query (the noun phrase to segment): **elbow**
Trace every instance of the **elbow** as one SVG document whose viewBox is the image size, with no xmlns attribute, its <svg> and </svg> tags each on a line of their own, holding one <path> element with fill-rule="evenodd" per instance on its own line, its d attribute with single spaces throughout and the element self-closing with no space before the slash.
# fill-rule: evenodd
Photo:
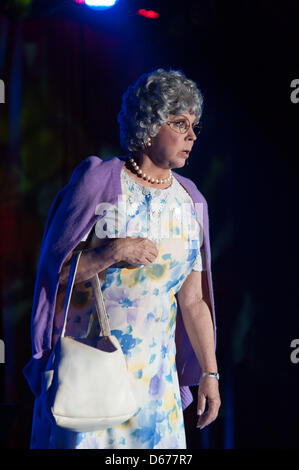
<svg viewBox="0 0 299 470">
<path fill-rule="evenodd" d="M 185 312 L 189 315 L 196 315 L 198 311 L 199 311 L 203 301 L 203 297 L 201 295 L 197 295 L 195 296 L 190 297 L 192 298 L 185 299 L 179 303 L 181 311 L 185 313 Z"/>
<path fill-rule="evenodd" d="M 70 263 L 72 256 L 72 251 L 66 258 L 63 263 L 59 274 L 58 280 L 59 284 L 64 285 L 66 285 L 67 284 L 70 270 Z"/>
<path fill-rule="evenodd" d="M 67 283 L 67 277 L 65 271 L 67 271 L 63 268 L 59 274 L 58 281 L 60 285 L 66 285 Z"/>
<path fill-rule="evenodd" d="M 70 270 L 70 264 L 67 262 L 63 264 L 60 272 L 58 276 L 58 280 L 59 284 L 64 285 L 66 285 L 67 284 Z"/>
</svg>

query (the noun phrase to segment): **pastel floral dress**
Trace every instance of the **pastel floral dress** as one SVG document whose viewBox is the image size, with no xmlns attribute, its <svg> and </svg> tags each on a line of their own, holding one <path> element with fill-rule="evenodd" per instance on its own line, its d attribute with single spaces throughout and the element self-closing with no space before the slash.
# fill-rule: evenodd
<svg viewBox="0 0 299 470">
<path fill-rule="evenodd" d="M 202 228 L 196 220 L 192 199 L 174 176 L 170 187 L 162 190 L 144 186 L 138 183 L 123 169 L 121 173 L 122 193 L 119 204 L 110 207 L 95 228 L 97 236 L 118 237 L 116 236 L 146 237 L 152 240 L 158 248 L 158 256 L 153 263 L 146 266 L 133 266 L 122 262 L 108 267 L 102 288 L 103 296 L 112 334 L 118 338 L 126 359 L 128 371 L 139 408 L 131 419 L 118 426 L 99 431 L 83 433 L 72 433 L 52 425 L 45 447 L 52 448 L 111 449 L 186 449 L 184 422 L 176 364 L 175 328 L 177 307 L 175 295 L 179 290 L 191 270 L 201 271 L 203 267 L 201 248 L 202 242 Z M 66 336 L 86 338 L 98 337 L 101 333 L 94 307 L 90 281 L 76 284 L 72 297 L 66 332 Z M 58 336 L 63 320 L 63 308 L 65 289 L 61 289 L 58 293 L 54 325 L 54 335 Z M 186 208 L 190 208 L 190 217 L 183 219 L 187 212 Z M 34 442 L 34 429 L 31 441 Z M 36 422 L 35 431 L 39 429 Z"/>
</svg>

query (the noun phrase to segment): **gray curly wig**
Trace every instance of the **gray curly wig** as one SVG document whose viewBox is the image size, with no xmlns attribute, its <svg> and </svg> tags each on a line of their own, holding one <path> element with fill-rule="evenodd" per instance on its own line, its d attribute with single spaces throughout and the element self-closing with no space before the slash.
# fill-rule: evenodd
<svg viewBox="0 0 299 470">
<path fill-rule="evenodd" d="M 186 78 L 183 72 L 172 70 L 166 71 L 160 68 L 151 73 L 141 75 L 134 85 L 128 87 L 122 98 L 122 106 L 118 116 L 118 122 L 120 126 L 120 141 L 121 145 L 126 151 L 135 152 L 140 150 L 146 147 L 149 137 L 154 137 L 158 132 L 160 128 L 169 118 L 170 114 L 175 115 L 187 112 L 196 116 L 196 124 L 200 119 L 203 107 L 203 97 L 195 82 Z"/>
</svg>

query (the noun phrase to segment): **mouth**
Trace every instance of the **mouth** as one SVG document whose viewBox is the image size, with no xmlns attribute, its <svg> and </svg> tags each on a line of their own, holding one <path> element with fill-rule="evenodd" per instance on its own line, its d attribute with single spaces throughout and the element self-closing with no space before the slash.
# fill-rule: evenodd
<svg viewBox="0 0 299 470">
<path fill-rule="evenodd" d="M 179 153 L 181 153 L 188 157 L 190 153 L 190 150 L 184 150 Z"/>
</svg>

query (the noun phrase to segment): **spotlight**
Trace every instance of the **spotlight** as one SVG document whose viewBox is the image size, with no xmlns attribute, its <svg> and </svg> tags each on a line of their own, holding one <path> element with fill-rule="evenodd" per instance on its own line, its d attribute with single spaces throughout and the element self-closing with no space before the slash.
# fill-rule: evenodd
<svg viewBox="0 0 299 470">
<path fill-rule="evenodd" d="M 93 9 L 98 10 L 104 10 L 110 8 L 114 6 L 118 3 L 118 0 L 80 0 L 76 3 L 83 3 L 87 6 Z M 78 0 L 74 0 L 76 1 Z"/>
</svg>

